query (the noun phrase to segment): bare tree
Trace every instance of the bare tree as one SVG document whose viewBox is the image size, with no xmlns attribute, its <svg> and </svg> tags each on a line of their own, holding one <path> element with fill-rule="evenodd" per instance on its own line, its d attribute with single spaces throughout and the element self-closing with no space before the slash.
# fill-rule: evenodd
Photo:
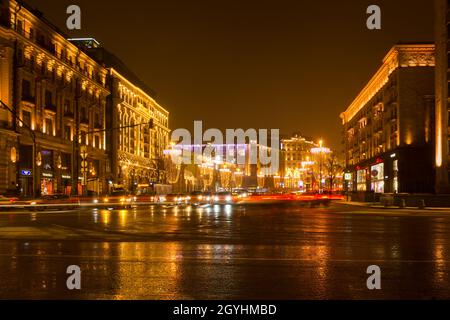
<svg viewBox="0 0 450 320">
<path fill-rule="evenodd" d="M 343 169 L 341 165 L 339 163 L 338 159 L 336 155 L 333 154 L 328 157 L 326 164 L 326 168 L 328 176 L 329 182 L 329 186 L 330 192 L 333 188 L 333 185 L 335 181 L 336 177 Z"/>
</svg>

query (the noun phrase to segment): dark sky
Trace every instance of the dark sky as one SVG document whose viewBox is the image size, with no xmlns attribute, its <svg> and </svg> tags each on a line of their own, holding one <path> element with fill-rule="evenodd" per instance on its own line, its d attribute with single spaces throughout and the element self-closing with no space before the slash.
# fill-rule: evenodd
<svg viewBox="0 0 450 320">
<path fill-rule="evenodd" d="M 190 129 L 194 120 L 202 120 L 206 128 L 278 128 L 286 135 L 298 130 L 305 135 L 324 139 L 326 144 L 340 149 L 341 131 L 339 115 L 355 97 L 380 65 L 382 59 L 392 45 L 400 41 L 431 41 L 433 34 L 433 0 L 354 0 L 350 1 L 256 0 L 132 0 L 122 1 L 100 0 L 27 0 L 30 4 L 44 12 L 45 16 L 71 36 L 93 36 L 120 58 L 157 93 L 157 101 L 170 111 L 170 129 L 182 127 Z M 82 30 L 70 33 L 65 26 L 67 5 L 78 4 L 82 10 Z M 369 31 L 366 27 L 366 8 L 373 3 L 382 8 L 382 31 Z"/>
</svg>

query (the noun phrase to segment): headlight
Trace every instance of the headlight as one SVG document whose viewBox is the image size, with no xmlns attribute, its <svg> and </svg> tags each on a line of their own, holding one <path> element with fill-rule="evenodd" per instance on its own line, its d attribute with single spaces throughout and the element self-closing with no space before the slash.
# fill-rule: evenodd
<svg viewBox="0 0 450 320">
<path fill-rule="evenodd" d="M 132 200 L 132 198 L 127 198 L 126 200 L 127 202 L 131 202 Z"/>
<path fill-rule="evenodd" d="M 37 202 L 33 201 L 29 204 L 34 205 L 36 205 L 36 203 Z"/>
<path fill-rule="evenodd" d="M 217 197 L 216 195 L 214 198 L 214 201 L 218 201 L 219 199 L 218 195 Z"/>
<path fill-rule="evenodd" d="M 191 198 L 192 197 L 188 196 L 187 195 L 186 200 L 190 200 Z"/>
<path fill-rule="evenodd" d="M 133 197 L 133 201 L 136 201 L 137 199 L 137 197 Z"/>
<path fill-rule="evenodd" d="M 228 201 L 228 202 L 232 200 L 232 197 L 230 196 L 226 196 L 226 201 Z"/>
<path fill-rule="evenodd" d="M 161 202 L 165 202 L 166 200 L 166 198 L 164 197 L 160 197 L 159 200 Z"/>
<path fill-rule="evenodd" d="M 198 198 L 199 200 L 203 200 L 203 196 L 201 194 Z"/>
<path fill-rule="evenodd" d="M 93 202 L 93 203 L 97 204 L 95 203 L 98 203 L 98 199 L 94 199 Z"/>
<path fill-rule="evenodd" d="M 125 198 L 120 198 L 120 202 L 125 202 Z"/>
<path fill-rule="evenodd" d="M 208 195 L 206 198 L 207 201 L 210 201 L 211 199 L 210 195 L 209 197 Z"/>
<path fill-rule="evenodd" d="M 105 202 L 109 202 L 109 199 L 108 198 L 104 198 L 103 201 Z"/>
</svg>

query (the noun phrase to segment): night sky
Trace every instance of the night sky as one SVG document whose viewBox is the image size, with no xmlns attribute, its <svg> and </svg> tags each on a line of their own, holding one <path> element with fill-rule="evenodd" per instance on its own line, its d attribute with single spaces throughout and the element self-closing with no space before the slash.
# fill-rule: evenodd
<svg viewBox="0 0 450 320">
<path fill-rule="evenodd" d="M 381 64 L 381 60 L 393 44 L 402 41 L 429 41 L 433 39 L 433 1 L 427 0 L 344 1 L 260 0 L 160 0 L 141 0 L 113 1 L 107 0 L 27 0 L 31 5 L 43 11 L 45 16 L 70 36 L 95 38 L 124 61 L 144 81 L 157 92 L 156 100 L 170 112 L 170 129 L 181 127 L 191 129 L 194 120 L 203 120 L 205 128 L 279 128 L 281 133 L 288 134 L 297 131 L 307 136 L 324 139 L 326 144 L 341 150 L 341 124 L 339 115 L 351 102 Z M 82 30 L 70 33 L 65 26 L 67 5 L 78 4 L 82 11 Z M 382 8 L 382 31 L 369 31 L 366 27 L 366 7 L 376 3 Z"/>
</svg>

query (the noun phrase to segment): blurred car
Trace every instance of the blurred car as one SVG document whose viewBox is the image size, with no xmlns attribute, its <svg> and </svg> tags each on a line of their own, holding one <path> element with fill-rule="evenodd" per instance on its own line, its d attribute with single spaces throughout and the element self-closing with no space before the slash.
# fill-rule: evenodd
<svg viewBox="0 0 450 320">
<path fill-rule="evenodd" d="M 159 196 L 158 202 L 161 204 L 165 204 L 178 205 L 185 204 L 187 203 L 189 199 L 188 197 L 181 194 L 177 194 L 173 193 L 172 194 L 168 194 L 163 196 Z"/>
<path fill-rule="evenodd" d="M 14 197 L 8 197 L 1 195 L 0 196 L 0 205 L 4 205 L 13 204 L 17 201 L 18 201 L 18 198 Z"/>
<path fill-rule="evenodd" d="M 231 204 L 234 202 L 232 193 L 230 192 L 219 192 L 214 195 L 213 202 L 216 204 Z"/>
<path fill-rule="evenodd" d="M 134 196 L 130 194 L 125 190 L 119 189 L 120 190 L 115 190 L 110 193 L 111 194 L 103 197 L 94 198 L 93 201 L 95 203 L 101 203 L 114 205 L 118 205 L 127 207 L 131 207 L 136 201 L 137 200 L 136 196 Z"/>
<path fill-rule="evenodd" d="M 133 198 L 134 201 L 140 203 L 152 203 L 156 202 L 158 197 L 157 196 L 153 191 L 153 193 L 149 192 L 150 193 L 142 193 L 136 194 Z"/>
<path fill-rule="evenodd" d="M 78 203 L 78 198 L 71 198 L 70 196 L 63 194 L 52 194 L 50 195 L 44 195 L 36 199 L 32 199 L 27 201 L 27 205 L 35 206 L 41 210 L 52 208 L 59 209 L 63 208 L 68 209 L 74 208 L 74 204 Z"/>
<path fill-rule="evenodd" d="M 189 194 L 188 202 L 193 205 L 197 205 L 208 204 L 211 202 L 211 196 L 209 193 L 205 193 L 200 191 L 194 191 Z"/>
</svg>

